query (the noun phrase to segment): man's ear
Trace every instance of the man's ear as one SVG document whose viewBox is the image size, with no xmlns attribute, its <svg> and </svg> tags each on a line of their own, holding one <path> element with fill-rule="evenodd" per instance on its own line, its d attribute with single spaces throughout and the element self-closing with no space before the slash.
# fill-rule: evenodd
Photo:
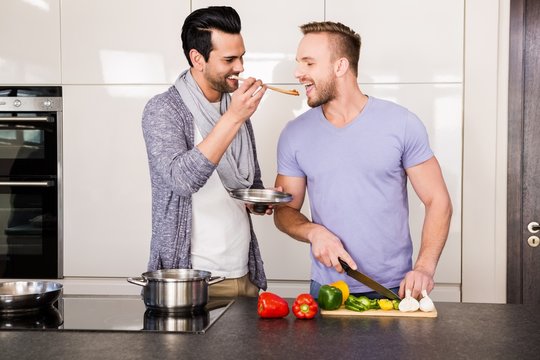
<svg viewBox="0 0 540 360">
<path fill-rule="evenodd" d="M 194 69 L 198 71 L 203 71 L 205 63 L 204 56 L 199 52 L 195 49 L 191 49 L 189 52 L 189 56 Z"/>
<path fill-rule="evenodd" d="M 334 64 L 334 70 L 337 77 L 341 77 L 342 76 L 346 73 L 349 68 L 349 60 L 343 57 L 338 59 L 337 59 Z"/>
</svg>

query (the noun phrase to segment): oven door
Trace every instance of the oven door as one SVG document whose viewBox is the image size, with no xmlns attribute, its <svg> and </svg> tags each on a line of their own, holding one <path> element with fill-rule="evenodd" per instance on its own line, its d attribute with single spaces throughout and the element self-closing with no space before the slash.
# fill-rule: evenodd
<svg viewBox="0 0 540 360">
<path fill-rule="evenodd" d="M 25 178 L 15 179 L 0 178 L 0 278 L 58 278 L 58 233 L 57 188 L 56 179 L 52 178 L 39 180 Z"/>
<path fill-rule="evenodd" d="M 14 113 L 4 112 L 0 114 L 0 176 L 49 175 L 57 175 L 57 133 L 56 128 L 57 118 L 57 114 L 53 112 L 42 112 L 26 113 L 22 112 Z"/>
</svg>

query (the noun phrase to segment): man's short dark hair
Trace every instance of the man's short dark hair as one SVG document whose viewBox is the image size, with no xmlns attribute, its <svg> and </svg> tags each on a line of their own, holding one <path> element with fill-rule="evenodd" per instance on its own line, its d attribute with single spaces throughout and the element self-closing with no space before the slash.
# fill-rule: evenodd
<svg viewBox="0 0 540 360">
<path fill-rule="evenodd" d="M 211 6 L 211 7 L 195 10 L 186 18 L 182 28 L 181 38 L 183 50 L 190 66 L 193 67 L 189 54 L 190 50 L 194 49 L 201 53 L 206 61 L 208 61 L 210 52 L 212 51 L 211 34 L 212 30 L 218 30 L 230 34 L 239 34 L 241 30 L 241 21 L 239 15 L 232 7 L 224 6 Z"/>
</svg>

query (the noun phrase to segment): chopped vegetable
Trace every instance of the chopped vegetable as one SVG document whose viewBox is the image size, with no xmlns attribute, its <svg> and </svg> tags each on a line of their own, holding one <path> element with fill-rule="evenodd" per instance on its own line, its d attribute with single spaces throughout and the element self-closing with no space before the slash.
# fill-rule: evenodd
<svg viewBox="0 0 540 360">
<path fill-rule="evenodd" d="M 355 297 L 354 295 L 349 295 L 349 296 L 345 303 L 345 308 L 354 311 L 362 311 L 369 310 L 371 307 L 371 303 L 368 298 L 363 296 L 359 297 Z"/>
<path fill-rule="evenodd" d="M 355 299 L 362 304 L 363 304 L 366 309 L 370 309 L 371 308 L 373 303 L 368 297 L 364 296 L 360 296 Z"/>
<path fill-rule="evenodd" d="M 394 310 L 399 310 L 399 308 L 400 300 L 394 300 L 396 299 L 392 300 L 392 302 Z"/>
<path fill-rule="evenodd" d="M 342 303 L 343 305 L 349 296 L 350 292 L 350 290 L 347 283 L 346 282 L 342 280 L 339 280 L 329 285 L 336 287 L 341 290 L 342 294 Z"/>
<path fill-rule="evenodd" d="M 368 310 L 363 307 L 353 303 L 347 303 L 346 301 L 345 306 L 345 308 L 349 310 L 359 312 L 365 311 Z"/>
<path fill-rule="evenodd" d="M 419 305 L 420 310 L 426 312 L 430 312 L 435 310 L 435 307 L 433 302 L 428 295 L 426 290 L 422 290 L 422 294 L 423 298 L 420 300 Z"/>
<path fill-rule="evenodd" d="M 410 289 L 406 289 L 406 295 L 405 299 L 402 300 L 399 305 L 399 310 L 403 312 L 413 312 L 418 310 L 419 308 L 419 303 L 416 299 L 411 296 L 411 291 Z"/>
<path fill-rule="evenodd" d="M 318 303 L 321 309 L 328 310 L 335 310 L 339 308 L 342 304 L 343 295 L 340 289 L 334 286 L 328 285 L 322 285 L 319 290 L 318 297 Z"/>
<path fill-rule="evenodd" d="M 381 308 L 379 304 L 378 299 L 371 299 L 370 302 L 370 309 L 379 309 Z"/>
<path fill-rule="evenodd" d="M 292 311 L 296 318 L 301 319 L 312 319 L 316 315 L 318 311 L 318 307 L 317 303 L 310 294 L 301 294 L 297 296 L 297 297 L 292 307 Z"/>
<path fill-rule="evenodd" d="M 393 310 L 394 308 L 392 301 L 388 299 L 379 299 L 378 302 L 378 304 L 382 310 Z"/>
<path fill-rule="evenodd" d="M 289 311 L 288 303 L 282 298 L 274 293 L 268 292 L 264 292 L 259 295 L 258 302 L 258 315 L 262 318 L 280 318 L 284 317 L 288 315 Z"/>
</svg>

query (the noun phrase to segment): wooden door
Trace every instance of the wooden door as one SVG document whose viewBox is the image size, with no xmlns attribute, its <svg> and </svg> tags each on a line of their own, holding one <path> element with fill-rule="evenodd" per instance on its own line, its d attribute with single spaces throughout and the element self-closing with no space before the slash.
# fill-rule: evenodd
<svg viewBox="0 0 540 360">
<path fill-rule="evenodd" d="M 540 246 L 534 247 L 529 244 L 528 239 L 535 235 L 540 237 L 540 232 L 534 233 L 528 230 L 528 224 L 532 222 L 540 223 L 540 0 L 511 0 L 510 27 L 509 111 L 508 166 L 508 194 L 507 279 L 507 303 L 517 303 L 540 304 Z"/>
</svg>

